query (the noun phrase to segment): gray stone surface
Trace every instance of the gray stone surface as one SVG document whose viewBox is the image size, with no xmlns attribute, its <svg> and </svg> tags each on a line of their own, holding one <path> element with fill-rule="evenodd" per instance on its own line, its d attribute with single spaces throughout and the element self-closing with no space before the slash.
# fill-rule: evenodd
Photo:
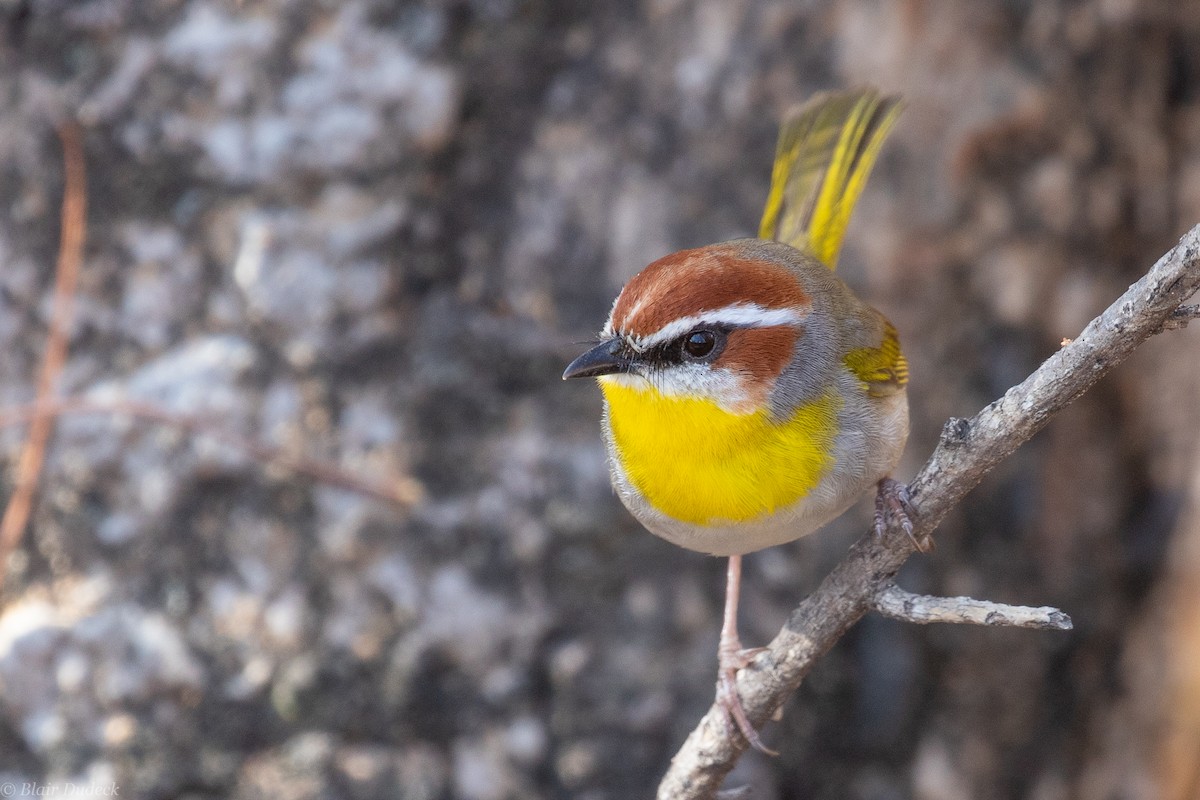
<svg viewBox="0 0 1200 800">
<path fill-rule="evenodd" d="M 765 193 L 777 120 L 787 106 L 821 89 L 874 82 L 910 102 L 851 228 L 842 271 L 897 322 L 913 365 L 914 433 L 901 478 L 925 458 L 946 416 L 968 414 L 1025 374 L 1200 218 L 1200 19 L 1185 3 L 1041 2 L 990 4 L 672 0 L 613 2 L 223 0 L 0 0 L 0 407 L 30 402 L 49 316 L 63 167 L 53 122 L 74 115 L 85 127 L 90 223 L 63 392 L 99 401 L 140 400 L 376 481 L 406 485 L 415 503 L 393 506 L 265 464 L 215 439 L 124 415 L 69 415 L 59 424 L 30 528 L 6 569 L 0 608 L 0 782 L 115 784 L 131 798 L 623 798 L 649 795 L 669 757 L 712 698 L 723 564 L 675 549 L 643 533 L 612 497 L 599 438 L 597 391 L 558 379 L 628 276 L 667 251 L 753 233 Z M 946 526 L 937 551 L 903 576 L 909 588 L 1064 607 L 1078 622 L 1074 634 L 909 628 L 869 618 L 824 661 L 767 736 L 784 754 L 773 761 L 750 755 L 731 780 L 764 798 L 1133 797 L 1155 777 L 1152 757 L 1114 774 L 1097 767 L 1154 726 L 1119 710 L 1128 627 L 1156 582 L 1195 459 L 1196 331 L 1155 344 L 1001 469 Z M 767 639 L 867 522 L 861 507 L 815 538 L 749 558 L 742 634 L 749 644 Z M 13 464 L 25 431 L 0 427 L 0 450 Z"/>
</svg>

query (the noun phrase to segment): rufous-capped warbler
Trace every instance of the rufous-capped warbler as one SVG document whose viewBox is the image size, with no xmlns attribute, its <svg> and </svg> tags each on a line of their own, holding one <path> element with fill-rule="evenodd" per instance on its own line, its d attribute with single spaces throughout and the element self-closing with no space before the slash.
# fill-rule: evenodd
<svg viewBox="0 0 1200 800">
<path fill-rule="evenodd" d="M 858 299 L 834 271 L 846 226 L 877 155 L 900 111 L 899 99 L 863 90 L 820 95 L 793 110 L 782 125 L 760 236 L 672 253 L 650 264 L 628 282 L 618 296 L 597 345 L 568 365 L 563 378 L 598 377 L 605 401 L 603 424 L 613 484 L 625 506 L 652 532 L 685 548 L 729 557 L 725 612 L 719 651 L 718 702 L 752 745 L 767 750 L 743 711 L 735 676 L 763 649 L 742 649 L 736 625 L 742 554 L 806 536 L 842 513 L 870 488 L 877 487 L 876 528 L 881 531 L 885 515 L 896 511 L 909 532 L 907 490 L 888 477 L 900 458 L 908 434 L 907 367 L 894 327 L 881 313 Z"/>
</svg>

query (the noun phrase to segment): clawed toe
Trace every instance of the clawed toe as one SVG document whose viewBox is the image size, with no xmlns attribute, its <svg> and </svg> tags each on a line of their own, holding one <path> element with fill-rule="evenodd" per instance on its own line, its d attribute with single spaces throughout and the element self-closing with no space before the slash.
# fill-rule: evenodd
<svg viewBox="0 0 1200 800">
<path fill-rule="evenodd" d="M 766 647 L 737 649 L 719 654 L 719 668 L 723 671 L 735 672 L 749 666 L 758 655 L 767 651 Z"/>
<path fill-rule="evenodd" d="M 737 729 L 752 747 L 768 755 L 777 756 L 778 752 L 767 747 L 748 718 L 737 690 L 737 669 L 721 667 L 717 684 L 716 702 L 725 713 L 726 726 Z M 760 652 L 766 648 L 754 648 Z M 740 651 L 744 653 L 751 651 Z"/>
<path fill-rule="evenodd" d="M 901 527 L 917 549 L 923 552 L 929 552 L 934 547 L 931 539 L 918 540 L 914 534 L 912 517 L 916 515 L 916 510 L 907 486 L 891 478 L 884 478 L 879 481 L 875 502 L 874 523 L 875 536 L 882 538 L 886 531 L 886 522 L 889 515 L 893 515 L 898 518 Z"/>
<path fill-rule="evenodd" d="M 731 730 L 735 729 L 756 749 L 768 755 L 779 755 L 763 743 L 757 731 L 749 720 L 737 689 L 737 672 L 751 665 L 757 656 L 767 651 L 766 647 L 743 648 L 736 637 L 724 638 L 718 651 L 719 662 L 716 701 L 725 714 L 726 724 Z"/>
</svg>

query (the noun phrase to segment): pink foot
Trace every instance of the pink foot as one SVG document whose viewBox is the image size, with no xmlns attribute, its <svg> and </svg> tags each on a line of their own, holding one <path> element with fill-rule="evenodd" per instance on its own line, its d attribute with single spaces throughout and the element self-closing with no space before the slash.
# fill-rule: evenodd
<svg viewBox="0 0 1200 800">
<path fill-rule="evenodd" d="M 933 549 L 933 541 L 927 537 L 921 542 L 914 536 L 912 518 L 917 513 L 906 485 L 889 477 L 879 480 L 875 502 L 874 521 L 875 535 L 880 538 L 885 534 L 887 517 L 892 514 L 899 519 L 901 527 L 917 549 L 924 553 Z"/>
<path fill-rule="evenodd" d="M 757 656 L 768 649 L 764 647 L 743 649 L 737 640 L 730 642 L 722 641 L 719 651 L 719 666 L 716 699 L 717 704 L 725 711 L 727 725 L 738 730 L 751 746 L 768 755 L 777 756 L 779 753 L 767 747 L 762 741 L 757 731 L 749 721 L 738 693 L 736 677 L 738 671 L 750 665 Z"/>
</svg>

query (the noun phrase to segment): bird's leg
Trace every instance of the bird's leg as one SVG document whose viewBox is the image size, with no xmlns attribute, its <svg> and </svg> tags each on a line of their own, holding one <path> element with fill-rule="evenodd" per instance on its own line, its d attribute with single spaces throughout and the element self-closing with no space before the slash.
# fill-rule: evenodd
<svg viewBox="0 0 1200 800">
<path fill-rule="evenodd" d="M 932 540 L 928 538 L 920 542 L 914 535 L 914 529 L 911 517 L 916 514 L 907 485 L 888 477 L 879 480 L 875 501 L 874 522 L 874 531 L 877 538 L 884 535 L 887 516 L 892 513 L 898 517 L 902 528 L 917 549 L 924 553 L 932 550 Z"/>
<path fill-rule="evenodd" d="M 716 700 L 725 713 L 727 725 L 735 726 L 752 746 L 762 752 L 772 755 L 778 754 L 764 745 L 757 732 L 748 719 L 737 690 L 736 676 L 738 671 L 748 666 L 756 656 L 768 649 L 763 647 L 746 649 L 742 647 L 737 629 L 737 614 L 741 574 L 741 555 L 729 556 L 723 624 L 718 650 L 719 666 Z"/>
</svg>

